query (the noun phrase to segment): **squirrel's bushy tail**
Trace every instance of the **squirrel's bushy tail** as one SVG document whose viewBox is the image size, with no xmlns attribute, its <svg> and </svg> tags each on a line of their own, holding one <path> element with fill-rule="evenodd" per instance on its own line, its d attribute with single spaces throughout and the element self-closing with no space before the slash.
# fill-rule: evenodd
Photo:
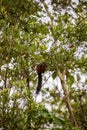
<svg viewBox="0 0 87 130">
<path fill-rule="evenodd" d="M 38 94 L 41 89 L 42 85 L 42 73 L 38 73 L 38 83 L 36 91 L 36 94 Z"/>
</svg>

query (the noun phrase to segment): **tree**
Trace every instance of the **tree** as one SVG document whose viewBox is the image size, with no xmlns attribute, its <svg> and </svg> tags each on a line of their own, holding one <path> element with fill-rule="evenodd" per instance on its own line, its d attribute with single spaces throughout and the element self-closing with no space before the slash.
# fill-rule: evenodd
<svg viewBox="0 0 87 130">
<path fill-rule="evenodd" d="M 58 1 L 52 0 L 48 3 L 42 0 L 38 1 L 25 0 L 19 1 L 4 0 L 0 2 L 0 65 L 0 76 L 2 83 L 0 95 L 0 127 L 3 127 L 3 129 L 21 129 L 25 130 L 30 129 L 70 129 L 74 130 L 77 129 L 81 129 L 85 130 L 87 122 L 85 119 L 86 111 L 83 106 L 87 104 L 86 99 L 86 91 L 80 87 L 78 92 L 78 85 L 81 85 L 80 80 L 82 74 L 86 75 L 87 65 L 87 58 L 86 54 L 87 50 L 87 35 L 87 24 L 86 11 L 87 3 L 85 2 L 78 1 L 78 3 L 70 0 L 66 1 Z M 34 93 L 36 89 L 37 80 L 37 76 L 35 70 L 37 63 L 47 62 L 47 73 L 46 78 L 51 72 L 51 76 L 54 80 L 58 78 L 63 93 L 60 92 L 58 87 L 54 86 L 52 90 L 48 87 L 47 89 L 42 89 L 43 99 L 41 104 L 37 104 L 34 99 Z M 45 105 L 47 102 L 51 108 L 51 112 L 47 109 Z M 83 121 L 80 117 L 80 114 L 84 117 Z M 80 93 L 84 98 L 80 98 L 79 99 Z M 48 78 L 46 81 L 44 76 L 44 82 L 47 82 Z M 78 102 L 74 101 L 76 97 Z M 84 87 L 86 87 L 86 83 L 84 83 Z M 78 110 L 74 109 L 78 106 Z M 80 99 L 83 100 L 81 104 Z M 49 95 L 51 96 L 47 96 L 46 93 Z M 12 93 L 13 89 L 15 91 Z M 79 84 L 75 84 L 76 82 Z M 73 86 L 75 85 L 75 89 Z M 83 92 L 85 95 L 83 96 Z M 20 106 L 22 102 L 22 106 Z"/>
</svg>

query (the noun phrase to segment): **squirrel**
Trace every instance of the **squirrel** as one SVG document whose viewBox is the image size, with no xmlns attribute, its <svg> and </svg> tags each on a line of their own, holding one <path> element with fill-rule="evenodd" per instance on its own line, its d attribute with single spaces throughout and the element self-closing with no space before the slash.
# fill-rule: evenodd
<svg viewBox="0 0 87 130">
<path fill-rule="evenodd" d="M 44 63 L 37 65 L 36 69 L 38 76 L 38 83 L 36 91 L 36 95 L 37 94 L 40 92 L 42 85 L 42 73 L 44 73 L 46 69 L 47 66 L 45 62 Z"/>
</svg>

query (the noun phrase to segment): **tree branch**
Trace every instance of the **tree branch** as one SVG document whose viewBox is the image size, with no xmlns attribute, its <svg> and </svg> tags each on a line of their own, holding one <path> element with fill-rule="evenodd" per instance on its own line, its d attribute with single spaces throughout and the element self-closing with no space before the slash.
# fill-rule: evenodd
<svg viewBox="0 0 87 130">
<path fill-rule="evenodd" d="M 65 86 L 66 86 L 65 83 L 65 79 L 66 69 L 63 69 L 65 70 L 61 73 L 59 69 L 58 68 L 57 73 L 60 79 L 62 87 L 64 94 L 67 107 L 71 118 L 72 123 L 74 124 L 77 129 L 78 130 L 79 130 L 79 127 L 75 118 L 72 107 L 70 103 L 70 99 L 69 94 Z"/>
</svg>

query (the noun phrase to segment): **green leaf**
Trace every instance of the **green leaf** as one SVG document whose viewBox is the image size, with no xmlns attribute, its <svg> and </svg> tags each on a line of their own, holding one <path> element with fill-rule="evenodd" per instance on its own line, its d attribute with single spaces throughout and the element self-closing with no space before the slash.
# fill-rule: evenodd
<svg viewBox="0 0 87 130">
<path fill-rule="evenodd" d="M 52 77 L 54 80 L 57 76 L 56 72 L 57 71 L 53 72 Z"/>
</svg>

